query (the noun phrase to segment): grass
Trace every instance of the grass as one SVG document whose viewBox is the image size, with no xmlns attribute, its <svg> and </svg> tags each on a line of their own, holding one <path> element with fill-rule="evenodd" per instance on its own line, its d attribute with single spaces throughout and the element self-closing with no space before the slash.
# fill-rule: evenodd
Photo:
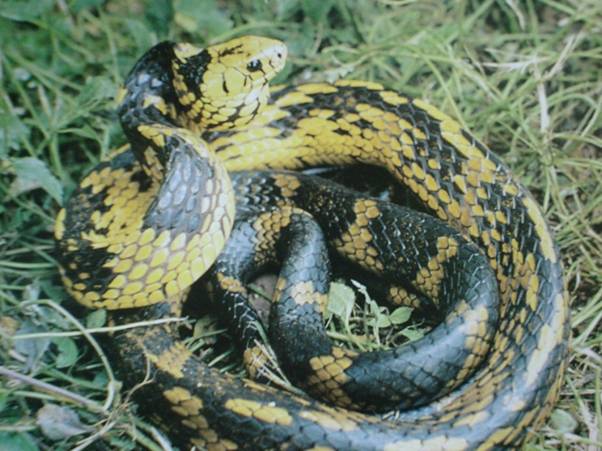
<svg viewBox="0 0 602 451">
<path fill-rule="evenodd" d="M 291 58 L 279 81 L 294 82 L 347 77 L 374 80 L 414 96 L 423 97 L 458 119 L 504 158 L 544 208 L 562 253 L 572 305 L 572 338 L 570 363 L 557 408 L 545 426 L 532 435 L 525 449 L 596 449 L 602 447 L 602 142 L 602 5 L 598 0 L 400 1 L 284 0 L 255 2 L 202 0 L 105 1 L 101 0 L 3 0 L 0 8 L 0 256 L 0 449 L 81 449 L 93 443 L 92 449 L 170 448 L 168 443 L 144 417 L 138 416 L 126 393 L 122 394 L 97 340 L 106 330 L 103 312 L 86 312 L 73 306 L 60 283 L 53 254 L 52 225 L 55 214 L 84 172 L 124 139 L 115 116 L 112 97 L 134 60 L 155 42 L 167 38 L 205 44 L 244 34 L 259 34 L 281 38 L 289 46 Z M 211 345 L 213 334 L 200 337 Z"/>
</svg>

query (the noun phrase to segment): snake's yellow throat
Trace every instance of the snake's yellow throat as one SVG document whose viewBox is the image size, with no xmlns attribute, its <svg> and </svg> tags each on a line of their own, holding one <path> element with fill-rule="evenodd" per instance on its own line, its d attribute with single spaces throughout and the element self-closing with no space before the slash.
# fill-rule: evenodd
<svg viewBox="0 0 602 451">
<path fill-rule="evenodd" d="M 201 130 L 222 130 L 243 127 L 249 124 L 268 102 L 269 96 L 269 82 L 284 67 L 287 54 L 286 46 L 282 42 L 264 37 L 246 36 L 204 48 L 199 48 L 189 44 L 179 44 L 174 47 L 175 58 L 172 64 L 174 76 L 174 88 L 180 102 L 183 106 L 192 106 L 184 120 L 190 128 Z"/>
</svg>

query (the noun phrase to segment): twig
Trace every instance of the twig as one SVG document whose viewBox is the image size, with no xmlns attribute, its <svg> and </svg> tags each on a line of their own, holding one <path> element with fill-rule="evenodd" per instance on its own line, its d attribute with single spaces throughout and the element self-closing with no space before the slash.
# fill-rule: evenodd
<svg viewBox="0 0 602 451">
<path fill-rule="evenodd" d="M 73 392 L 39 380 L 27 375 L 22 374 L 9 369 L 3 366 L 0 366 L 0 374 L 8 378 L 20 381 L 40 390 L 59 396 L 75 403 L 83 405 L 92 411 L 104 414 L 109 413 L 104 407 L 99 404 Z"/>
<path fill-rule="evenodd" d="M 45 304 L 56 310 L 60 313 L 79 329 L 80 331 L 96 351 L 106 371 L 109 381 L 107 385 L 107 396 L 103 405 L 103 410 L 108 410 L 112 404 L 114 399 L 117 382 L 107 358 L 97 341 L 92 335 L 77 319 L 61 306 L 50 300 L 37 300 L 35 301 L 27 301 L 20 304 L 24 307 L 30 304 Z"/>
<path fill-rule="evenodd" d="M 102 327 L 94 328 L 89 328 L 83 329 L 88 333 L 92 334 L 97 333 L 107 333 L 121 331 L 139 327 L 151 326 L 175 322 L 182 322 L 187 320 L 184 318 L 164 318 L 155 320 L 135 322 L 117 326 Z M 14 335 L 7 337 L 16 340 L 28 339 L 47 338 L 66 337 L 81 336 L 86 334 L 81 330 L 79 331 L 45 332 L 34 333 Z"/>
</svg>

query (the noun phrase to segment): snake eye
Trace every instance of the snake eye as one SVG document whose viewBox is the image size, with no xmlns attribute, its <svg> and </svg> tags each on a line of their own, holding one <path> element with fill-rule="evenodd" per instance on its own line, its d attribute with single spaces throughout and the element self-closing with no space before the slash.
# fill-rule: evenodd
<svg viewBox="0 0 602 451">
<path fill-rule="evenodd" d="M 253 72 L 258 71 L 262 69 L 262 64 L 260 60 L 258 59 L 252 59 L 247 65 L 247 69 L 249 72 Z"/>
</svg>

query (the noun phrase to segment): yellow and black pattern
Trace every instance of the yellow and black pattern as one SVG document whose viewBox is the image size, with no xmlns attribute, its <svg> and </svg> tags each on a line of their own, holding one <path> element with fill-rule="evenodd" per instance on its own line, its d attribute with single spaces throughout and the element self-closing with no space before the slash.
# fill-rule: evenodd
<svg viewBox="0 0 602 451">
<path fill-rule="evenodd" d="M 228 178 L 221 179 L 210 185 L 201 186 L 193 181 L 212 173 L 226 175 L 220 165 L 214 165 L 215 159 L 197 138 L 188 142 L 179 136 L 168 138 L 175 150 L 168 163 L 170 170 L 161 184 L 146 176 L 131 152 L 124 152 L 99 165 L 84 178 L 77 193 L 71 198 L 66 214 L 61 212 L 56 232 L 61 254 L 69 263 L 62 267 L 65 285 L 76 300 L 89 307 L 113 309 L 135 307 L 163 301 L 180 295 L 211 266 L 224 244 L 233 220 L 232 189 Z"/>
<path fill-rule="evenodd" d="M 160 43 L 142 57 L 126 80 L 119 115 L 132 146 L 91 171 L 57 219 L 56 229 L 65 284 L 77 300 L 89 306 L 116 309 L 113 318 L 119 322 L 158 317 L 176 308 L 188 286 L 212 265 L 230 233 L 234 209 L 232 190 L 225 170 L 297 169 L 313 165 L 361 162 L 385 167 L 435 215 L 460 231 L 458 237 L 443 233 L 431 242 L 428 264 L 415 272 L 410 284 L 439 303 L 445 303 L 447 265 L 458 260 L 460 234 L 479 245 L 499 285 L 499 322 L 484 361 L 473 376 L 433 403 L 401 413 L 396 423 L 284 393 L 248 380 L 237 380 L 206 367 L 180 345 L 168 327 L 124 332 L 113 339 L 115 358 L 129 384 L 141 382 L 150 366 L 154 381 L 140 389 L 140 399 L 157 409 L 167 409 L 164 418 L 176 440 L 210 449 L 490 449 L 519 444 L 549 413 L 557 396 L 566 359 L 569 315 L 558 254 L 541 211 L 529 193 L 516 182 L 502 162 L 454 121 L 427 103 L 403 96 L 374 83 L 354 81 L 308 84 L 276 89 L 269 98 L 268 81 L 282 68 L 286 54 L 284 44 L 263 38 L 245 37 L 204 49 L 182 44 Z M 388 271 L 379 242 L 379 225 L 390 222 L 382 207 L 369 199 L 359 199 L 347 210 L 354 213 L 332 241 L 337 250 L 366 268 L 380 272 Z M 281 174 L 272 179 L 281 197 L 307 196 L 318 211 L 336 210 L 336 202 L 327 203 L 322 193 L 313 195 L 293 176 Z M 341 370 L 324 370 L 335 380 L 360 358 L 336 352 L 312 361 L 317 373 L 337 361 Z M 468 335 L 482 337 L 479 324 L 488 321 L 482 313 L 461 302 L 445 324 L 459 323 L 461 327 L 470 316 L 477 325 Z M 472 372 L 484 347 L 464 341 L 466 348 L 476 350 L 452 379 Z M 235 279 L 222 279 L 223 284 L 242 289 Z M 296 290 L 300 293 L 312 292 L 307 285 Z"/>
<path fill-rule="evenodd" d="M 489 347 L 497 319 L 498 300 L 495 277 L 485 257 L 458 233 L 438 219 L 390 203 L 368 198 L 332 182 L 313 176 L 280 172 L 242 172 L 231 174 L 236 194 L 238 217 L 234 231 L 212 270 L 212 289 L 232 332 L 248 353 L 262 337 L 256 326 L 259 317 L 248 304 L 246 293 L 237 288 L 251 281 L 270 264 L 282 263 L 270 316 L 270 340 L 283 370 L 294 382 L 320 398 L 341 406 L 382 411 L 422 405 L 448 392 L 469 376 L 484 357 Z M 446 319 L 423 339 L 398 349 L 360 354 L 334 346 L 326 334 L 321 315 L 330 281 L 325 240 L 344 258 L 389 281 L 406 284 L 420 294 L 436 298 Z M 284 205 L 275 210 L 269 205 Z M 224 281 L 241 281 L 235 285 Z M 252 360 L 254 372 L 258 363 Z"/>
</svg>

